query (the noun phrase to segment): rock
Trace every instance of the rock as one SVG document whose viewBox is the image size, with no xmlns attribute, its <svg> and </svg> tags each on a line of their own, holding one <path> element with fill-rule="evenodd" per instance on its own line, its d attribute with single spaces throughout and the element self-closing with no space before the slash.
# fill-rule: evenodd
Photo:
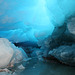
<svg viewBox="0 0 75 75">
<path fill-rule="evenodd" d="M 55 49 L 62 45 L 69 45 L 69 46 L 75 43 L 75 18 L 73 17 L 71 18 L 69 18 L 67 22 L 67 24 L 65 21 L 64 25 L 60 26 L 56 26 L 54 29 L 54 31 L 53 31 L 51 36 L 49 36 L 43 40 L 42 41 L 40 47 L 41 45 L 41 49 L 43 49 L 43 56 L 46 57 L 48 56 L 48 52 L 51 50 Z"/>
<path fill-rule="evenodd" d="M 36 59 L 42 60 L 42 53 L 43 51 L 42 50 L 37 48 L 33 48 L 33 52 L 31 53 L 31 57 L 38 58 Z"/>
<path fill-rule="evenodd" d="M 51 35 L 52 38 L 52 42 L 51 40 L 49 44 L 50 46 L 49 56 L 51 59 L 52 55 L 54 57 L 61 62 L 69 65 L 75 66 L 75 17 L 70 17 L 67 22 L 66 25 L 64 25 L 60 27 L 55 28 L 53 34 L 52 32 L 52 37 Z"/>
<path fill-rule="evenodd" d="M 55 39 L 61 36 L 62 36 L 62 33 L 63 35 L 66 30 L 66 24 L 64 22 L 64 25 L 59 27 L 55 27 L 53 32 L 51 36 L 54 40 Z"/>
<path fill-rule="evenodd" d="M 62 62 L 69 65 L 74 66 L 75 66 L 75 44 L 71 46 L 67 46 L 63 45 L 65 46 L 60 46 L 60 47 L 49 52 L 49 55 L 53 56 L 61 62 Z"/>
</svg>

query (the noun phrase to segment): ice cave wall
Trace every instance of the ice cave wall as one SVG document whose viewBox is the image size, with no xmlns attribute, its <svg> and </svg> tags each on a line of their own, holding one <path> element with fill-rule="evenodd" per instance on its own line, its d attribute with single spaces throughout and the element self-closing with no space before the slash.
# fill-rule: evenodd
<svg viewBox="0 0 75 75">
<path fill-rule="evenodd" d="M 15 42 L 31 41 L 37 42 L 38 40 L 43 39 L 52 34 L 52 33 L 54 29 L 54 27 L 63 25 L 64 22 L 67 18 L 75 13 L 75 7 L 74 9 L 75 1 L 73 0 L 68 0 L 70 1 L 66 0 L 20 0 L 22 1 L 15 0 L 11 1 L 9 0 L 0 0 L 0 37 L 9 39 L 10 41 Z"/>
</svg>

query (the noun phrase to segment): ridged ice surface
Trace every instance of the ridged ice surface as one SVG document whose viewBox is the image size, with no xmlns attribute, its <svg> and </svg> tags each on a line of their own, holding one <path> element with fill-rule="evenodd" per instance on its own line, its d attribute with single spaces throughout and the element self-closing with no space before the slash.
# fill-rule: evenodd
<svg viewBox="0 0 75 75">
<path fill-rule="evenodd" d="M 8 39 L 13 42 L 18 42 L 29 41 L 33 41 L 37 42 L 38 40 L 43 39 L 49 35 L 51 35 L 52 32 L 54 28 L 54 26 L 59 26 L 63 25 L 64 22 L 67 18 L 75 13 L 75 1 L 73 0 L 11 0 L 13 1 L 7 0 L 0 0 L 0 37 L 3 37 Z"/>
</svg>

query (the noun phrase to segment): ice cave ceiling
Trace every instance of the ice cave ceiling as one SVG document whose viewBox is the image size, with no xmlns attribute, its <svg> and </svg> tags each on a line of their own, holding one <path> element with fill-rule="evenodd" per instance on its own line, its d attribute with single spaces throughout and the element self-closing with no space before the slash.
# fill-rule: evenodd
<svg viewBox="0 0 75 75">
<path fill-rule="evenodd" d="M 31 41 L 37 42 L 38 40 L 43 39 L 48 36 L 51 35 L 52 31 L 53 32 L 54 27 L 63 25 L 67 18 L 71 16 L 75 13 L 75 0 L 0 0 L 0 37 L 9 39 L 10 41 L 15 42 Z"/>
</svg>

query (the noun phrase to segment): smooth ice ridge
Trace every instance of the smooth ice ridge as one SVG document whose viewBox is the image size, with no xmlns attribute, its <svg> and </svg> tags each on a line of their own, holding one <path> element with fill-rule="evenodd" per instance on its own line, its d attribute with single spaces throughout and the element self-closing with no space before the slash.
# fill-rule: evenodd
<svg viewBox="0 0 75 75">
<path fill-rule="evenodd" d="M 20 0 L 22 1 L 15 0 L 17 1 L 13 0 L 14 1 L 6 0 L 0 0 L 0 11 L 1 9 L 0 14 L 0 37 L 9 39 L 10 41 L 15 42 L 33 41 L 36 42 L 41 39 L 43 39 L 47 37 L 52 34 L 52 33 L 54 29 L 54 27 L 63 25 L 66 19 L 75 13 L 75 7 L 74 9 L 75 1 L 73 0 L 62 0 L 64 1 L 60 0 Z"/>
</svg>

